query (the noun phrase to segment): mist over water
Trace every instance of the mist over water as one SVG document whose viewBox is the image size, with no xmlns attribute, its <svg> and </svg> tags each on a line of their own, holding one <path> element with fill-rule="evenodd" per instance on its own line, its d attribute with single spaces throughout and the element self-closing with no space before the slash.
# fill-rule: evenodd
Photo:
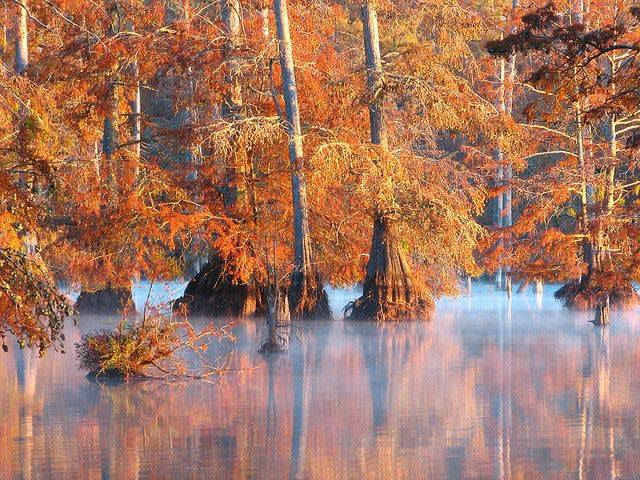
<svg viewBox="0 0 640 480">
<path fill-rule="evenodd" d="M 67 326 L 67 355 L 52 352 L 41 360 L 35 353 L 13 349 L 0 357 L 0 479 L 133 479 L 140 478 L 303 479 L 568 478 L 591 479 L 635 478 L 640 469 L 640 376 L 637 365 L 640 354 L 640 323 L 637 311 L 612 313 L 612 326 L 602 329 L 591 326 L 592 313 L 563 311 L 547 286 L 543 297 L 530 293 L 514 296 L 511 301 L 488 285 L 476 284 L 472 296 L 440 300 L 434 320 L 383 325 L 337 321 L 302 323 L 302 340 L 293 344 L 289 354 L 265 359 L 256 350 L 266 331 L 263 321 L 245 321 L 236 326 L 237 344 L 216 344 L 208 354 L 213 358 L 233 348 L 232 368 L 241 370 L 211 382 L 138 382 L 113 386 L 92 383 L 78 370 L 72 347 L 82 333 L 116 325 L 116 318 L 83 317 Z M 155 285 L 149 299 L 155 304 L 180 295 L 183 284 Z M 356 291 L 333 291 L 330 296 L 334 313 L 358 295 Z M 133 290 L 137 308 L 142 309 L 150 285 L 142 283 Z"/>
</svg>

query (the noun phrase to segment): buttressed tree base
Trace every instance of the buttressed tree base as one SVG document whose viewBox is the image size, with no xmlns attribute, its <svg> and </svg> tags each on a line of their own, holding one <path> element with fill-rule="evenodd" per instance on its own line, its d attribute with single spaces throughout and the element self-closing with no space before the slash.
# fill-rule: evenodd
<svg viewBox="0 0 640 480">
<path fill-rule="evenodd" d="M 186 308 L 190 315 L 213 317 L 225 316 L 238 317 L 246 317 L 254 315 L 260 315 L 265 313 L 265 302 L 263 289 L 253 283 L 238 281 L 225 271 L 223 262 L 219 256 L 212 256 L 197 275 L 188 283 L 184 295 L 174 303 L 174 308 Z"/>
</svg>

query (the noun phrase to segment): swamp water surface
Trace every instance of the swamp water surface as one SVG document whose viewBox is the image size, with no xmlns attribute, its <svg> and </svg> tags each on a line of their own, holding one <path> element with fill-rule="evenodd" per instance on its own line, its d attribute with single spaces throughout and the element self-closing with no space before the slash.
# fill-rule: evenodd
<svg viewBox="0 0 640 480">
<path fill-rule="evenodd" d="M 511 301 L 488 285 L 476 285 L 472 296 L 440 301 L 433 321 L 383 325 L 337 321 L 303 323 L 303 340 L 292 345 L 289 354 L 266 360 L 256 350 L 266 331 L 262 321 L 247 321 L 237 325 L 232 367 L 245 369 L 240 373 L 230 373 L 212 382 L 139 382 L 109 386 L 91 382 L 79 371 L 71 346 L 82 333 L 115 324 L 117 319 L 80 318 L 77 327 L 68 322 L 66 355 L 51 352 L 45 357 L 13 349 L 0 356 L 0 479 L 352 479 L 426 479 L 455 478 L 498 479 L 566 478 L 587 479 L 640 478 L 640 319 L 638 312 L 612 313 L 612 325 L 604 330 L 587 323 L 593 314 L 563 311 L 548 287 L 543 298 L 533 294 L 515 295 Z M 352 292 L 333 292 L 332 301 L 335 312 L 356 294 Z M 136 289 L 137 302 L 143 302 L 147 293 L 141 285 Z M 230 347 L 222 344 L 210 351 L 213 356 Z M 164 294 L 156 287 L 156 298 Z"/>
</svg>

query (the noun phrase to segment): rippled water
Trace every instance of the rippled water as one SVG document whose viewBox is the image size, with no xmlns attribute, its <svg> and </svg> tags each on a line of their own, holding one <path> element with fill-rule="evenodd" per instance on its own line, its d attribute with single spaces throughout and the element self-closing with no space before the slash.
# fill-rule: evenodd
<svg viewBox="0 0 640 480">
<path fill-rule="evenodd" d="M 238 340 L 234 366 L 246 369 L 241 374 L 230 374 L 211 384 L 198 382 L 173 384 L 150 382 L 111 386 L 92 384 L 78 370 L 73 355 L 50 354 L 42 360 L 27 352 L 14 351 L 0 356 L 0 479 L 125 479 L 148 478 L 264 479 L 307 478 L 311 479 L 572 478 L 583 479 L 638 478 L 640 467 L 640 376 L 637 367 L 640 356 L 640 322 L 636 311 L 612 315 L 613 326 L 603 330 L 589 325 L 590 315 L 563 311 L 551 296 L 516 295 L 511 302 L 488 286 L 476 286 L 473 296 L 440 301 L 434 321 L 382 326 L 369 323 L 305 323 L 302 342 L 294 344 L 289 354 L 266 361 L 255 350 L 265 331 L 261 322 L 247 321 L 236 328 Z M 78 327 L 69 326 L 68 342 L 76 341 L 81 333 L 116 322 L 112 319 L 81 318 Z M 350 291 L 332 295 L 334 309 L 350 299 Z M 141 303 L 146 295 L 139 287 L 136 296 Z M 157 294 L 180 288 L 175 284 Z"/>
</svg>

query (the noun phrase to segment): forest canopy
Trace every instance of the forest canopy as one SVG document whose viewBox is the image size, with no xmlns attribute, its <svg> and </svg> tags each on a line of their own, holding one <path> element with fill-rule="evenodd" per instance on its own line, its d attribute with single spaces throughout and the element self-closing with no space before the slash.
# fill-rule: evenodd
<svg viewBox="0 0 640 480">
<path fill-rule="evenodd" d="M 62 348 L 64 319 L 75 311 L 111 313 L 132 304 L 131 284 L 138 279 L 192 278 L 175 307 L 194 315 L 240 317 L 265 313 L 276 298 L 285 298 L 293 318 L 331 318 L 325 286 L 363 285 L 363 295 L 347 307 L 347 318 L 387 320 L 429 318 L 437 298 L 458 293 L 462 279 L 487 275 L 511 294 L 512 283 L 564 283 L 557 296 L 570 308 L 622 307 L 638 302 L 633 283 L 640 280 L 640 248 L 637 223 L 640 182 L 638 178 L 640 11 L 633 1 L 585 1 L 363 0 L 359 2 L 319 0 L 1 0 L 0 60 L 0 337 L 16 336 L 21 346 Z M 80 292 L 75 307 L 63 291 Z"/>
</svg>

